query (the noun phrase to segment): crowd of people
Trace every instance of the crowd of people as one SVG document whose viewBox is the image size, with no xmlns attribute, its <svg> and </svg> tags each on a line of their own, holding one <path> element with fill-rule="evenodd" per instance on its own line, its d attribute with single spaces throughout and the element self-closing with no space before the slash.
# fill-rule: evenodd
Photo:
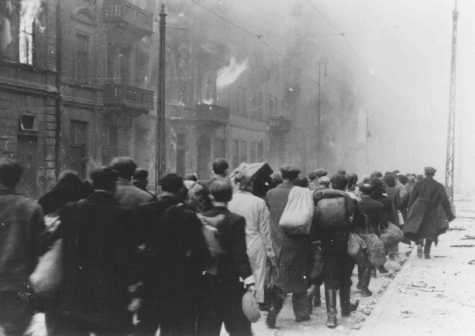
<svg viewBox="0 0 475 336">
<path fill-rule="evenodd" d="M 243 307 L 243 295 L 250 293 L 261 311 L 266 311 L 266 325 L 275 329 L 286 297 L 291 296 L 296 323 L 310 320 L 313 307 L 322 305 L 321 288 L 323 284 L 328 328 L 337 327 L 337 296 L 342 317 L 348 316 L 358 308 L 358 302 L 351 302 L 352 275 L 356 264 L 358 276 L 357 288 L 363 296 L 371 296 L 370 281 L 375 272 L 385 272 L 384 259 L 398 260 L 398 241 L 417 243 L 419 257 L 430 258 L 431 246 L 454 218 L 444 187 L 434 180 L 435 168 L 425 168 L 425 176 L 405 175 L 398 172 L 374 173 L 360 182 L 357 175 L 339 171 L 330 176 L 326 169 L 318 169 L 305 178 L 296 167 L 286 166 L 276 173 L 266 164 L 243 164 L 231 172 L 225 159 L 216 159 L 212 164 L 212 178 L 201 181 L 194 173 L 183 177 L 169 173 L 160 179 L 160 193 L 156 195 L 147 190 L 148 171 L 138 168 L 132 158 L 118 156 L 106 167 L 94 170 L 86 181 L 80 179 L 76 172 L 65 170 L 51 190 L 36 201 L 14 192 L 23 172 L 21 165 L 11 159 L 0 159 L 0 328 L 6 336 L 23 336 L 34 313 L 40 311 L 45 313 L 48 336 L 77 335 L 154 335 L 159 329 L 162 336 L 218 336 L 223 326 L 231 336 L 252 336 L 251 320 Z M 283 223 L 285 215 L 310 205 L 312 214 L 305 220 Z M 383 262 L 374 256 L 377 243 L 387 236 L 396 237 L 383 247 Z M 292 224 L 299 230 L 287 229 Z"/>
</svg>

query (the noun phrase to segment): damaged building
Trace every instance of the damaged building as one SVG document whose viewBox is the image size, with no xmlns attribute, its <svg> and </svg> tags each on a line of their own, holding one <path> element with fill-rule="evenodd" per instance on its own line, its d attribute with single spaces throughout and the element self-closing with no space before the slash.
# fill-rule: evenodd
<svg viewBox="0 0 475 336">
<path fill-rule="evenodd" d="M 39 195 L 51 187 L 62 170 L 73 169 L 85 178 L 93 168 L 107 164 L 113 156 L 126 155 L 135 158 L 139 166 L 150 171 L 150 183 L 155 182 L 156 128 L 159 34 L 158 35 L 160 2 L 145 0 L 4 0 L 0 5 L 0 155 L 17 158 L 27 169 L 21 190 L 31 195 Z M 173 0 L 167 3 L 166 68 L 166 144 L 167 170 L 180 174 L 197 173 L 200 178 L 208 178 L 212 158 L 225 156 L 234 168 L 241 162 L 268 161 L 274 168 L 288 163 L 297 165 L 307 172 L 317 165 L 316 75 L 305 70 L 315 66 L 315 60 L 308 56 L 315 52 L 305 39 L 310 28 L 305 28 L 310 18 L 302 19 L 303 12 L 290 1 L 286 21 L 281 26 L 268 25 L 260 19 L 259 11 L 247 12 L 237 3 L 208 0 L 204 1 Z M 242 20 L 254 25 L 265 37 L 229 23 Z M 338 109 L 338 101 L 330 102 L 323 91 L 322 106 L 329 111 Z M 322 151 L 330 149 L 324 145 Z"/>
</svg>

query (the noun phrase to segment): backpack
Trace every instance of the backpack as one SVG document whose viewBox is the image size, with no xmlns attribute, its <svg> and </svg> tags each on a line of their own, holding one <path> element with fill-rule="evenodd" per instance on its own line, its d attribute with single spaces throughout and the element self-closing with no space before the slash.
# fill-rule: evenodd
<svg viewBox="0 0 475 336">
<path fill-rule="evenodd" d="M 279 221 L 279 227 L 288 234 L 304 234 L 306 235 L 310 233 L 311 225 L 314 213 L 314 205 L 312 192 L 309 189 L 295 186 L 290 190 L 287 202 Z"/>
<path fill-rule="evenodd" d="M 347 229 L 352 223 L 351 212 L 347 194 L 345 192 L 336 190 L 324 190 L 318 192 L 318 197 L 321 198 L 317 201 L 316 208 L 319 227 L 323 229 Z"/>
</svg>

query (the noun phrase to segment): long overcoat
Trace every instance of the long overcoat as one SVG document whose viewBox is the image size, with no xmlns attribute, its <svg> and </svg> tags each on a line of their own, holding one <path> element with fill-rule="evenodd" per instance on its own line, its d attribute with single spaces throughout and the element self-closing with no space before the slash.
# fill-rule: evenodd
<svg viewBox="0 0 475 336">
<path fill-rule="evenodd" d="M 447 227 L 446 222 L 454 219 L 454 217 L 446 192 L 443 186 L 432 178 L 427 177 L 416 184 L 410 196 L 408 219 L 403 231 L 407 237 L 413 240 L 424 239 L 436 240 L 438 235 L 444 232 Z"/>
<path fill-rule="evenodd" d="M 228 206 L 230 211 L 242 216 L 246 219 L 246 228 L 245 226 L 246 236 L 247 252 L 256 283 L 256 298 L 258 302 L 264 302 L 264 293 L 267 259 L 267 254 L 273 254 L 272 242 L 271 241 L 269 225 L 270 216 L 265 201 L 249 192 L 239 191 L 234 194 L 232 199 Z"/>
<path fill-rule="evenodd" d="M 271 233 L 278 269 L 278 277 L 275 285 L 287 293 L 297 293 L 305 291 L 308 286 L 308 275 L 310 248 L 310 238 L 307 236 L 299 236 L 287 235 L 279 226 L 279 221 L 287 202 L 289 194 L 293 184 L 288 182 L 284 182 L 275 188 L 269 191 L 266 196 L 266 201 L 269 207 L 271 220 L 270 223 Z"/>
</svg>

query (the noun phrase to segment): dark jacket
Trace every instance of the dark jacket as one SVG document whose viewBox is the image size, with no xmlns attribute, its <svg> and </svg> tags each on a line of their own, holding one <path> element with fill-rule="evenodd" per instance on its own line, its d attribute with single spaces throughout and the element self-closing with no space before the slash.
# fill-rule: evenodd
<svg viewBox="0 0 475 336">
<path fill-rule="evenodd" d="M 287 203 L 289 192 L 294 185 L 288 182 L 284 182 L 268 192 L 266 196 L 266 201 L 270 211 L 271 223 L 270 221 L 271 236 L 275 250 L 279 276 L 276 285 L 285 292 L 290 293 L 300 293 L 306 290 L 308 286 L 307 279 L 307 275 L 309 267 L 310 243 L 310 239 L 307 235 L 297 236 L 292 236 L 288 235 L 280 228 L 279 224 L 280 218 Z"/>
<path fill-rule="evenodd" d="M 452 221 L 455 217 L 452 211 L 444 186 L 436 181 L 432 178 L 425 178 L 416 184 L 410 196 L 409 203 L 409 210 L 407 222 L 404 228 L 404 233 L 411 239 L 427 239 L 436 240 L 438 235 L 442 233 L 447 228 L 446 221 Z"/>
<path fill-rule="evenodd" d="M 29 277 L 33 271 L 42 252 L 41 239 L 42 234 L 45 230 L 43 213 L 38 203 L 30 199 L 7 190 L 0 190 L 0 291 L 21 291 L 25 290 Z"/>
<path fill-rule="evenodd" d="M 233 286 L 239 282 L 239 278 L 244 280 L 253 275 L 247 253 L 245 230 L 245 220 L 242 216 L 232 213 L 225 207 L 215 207 L 203 213 L 204 217 L 217 217 L 223 214 L 224 218 L 217 224 L 218 236 L 218 240 L 224 252 L 218 256 L 215 262 L 217 266 L 217 277 L 222 281 Z"/>
<path fill-rule="evenodd" d="M 378 235 L 380 234 L 382 229 L 386 222 L 387 215 L 385 213 L 384 208 L 384 204 L 366 195 L 362 195 L 361 199 L 358 204 L 359 215 L 355 217 L 356 229 L 358 233 L 375 233 Z"/>
<path fill-rule="evenodd" d="M 130 317 L 126 308 L 129 301 L 128 292 L 129 264 L 126 246 L 127 237 L 125 229 L 124 212 L 111 194 L 104 191 L 95 191 L 85 199 L 66 205 L 60 212 L 61 223 L 58 232 L 63 241 L 63 280 L 59 290 L 58 313 L 65 318 L 91 328 L 120 329 L 127 326 L 130 322 Z"/>
<path fill-rule="evenodd" d="M 199 293 L 198 283 L 209 257 L 208 250 L 202 231 L 202 225 L 192 208 L 185 204 L 179 199 L 171 195 L 159 196 L 157 202 L 149 204 L 139 208 L 144 216 L 143 237 L 145 249 L 145 269 L 142 273 L 146 284 L 145 296 L 150 295 L 159 301 L 190 300 Z"/>
</svg>

